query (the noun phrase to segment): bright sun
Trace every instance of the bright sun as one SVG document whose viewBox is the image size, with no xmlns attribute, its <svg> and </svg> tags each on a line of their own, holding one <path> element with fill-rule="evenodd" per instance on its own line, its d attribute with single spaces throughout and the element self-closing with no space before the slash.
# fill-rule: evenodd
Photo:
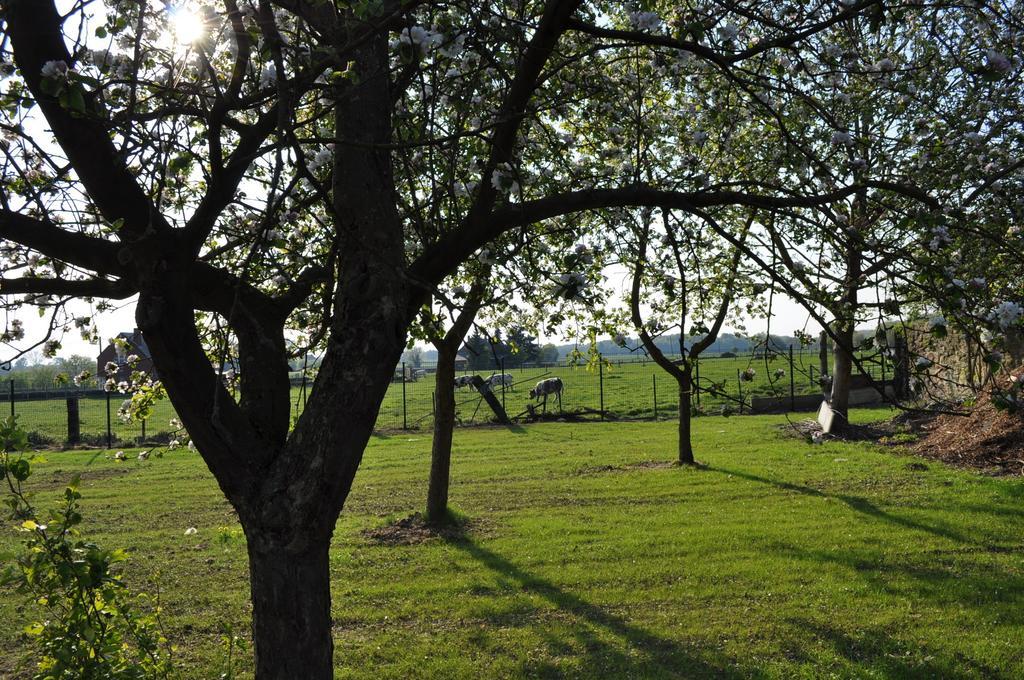
<svg viewBox="0 0 1024 680">
<path fill-rule="evenodd" d="M 170 10 L 170 24 L 175 41 L 183 45 L 192 44 L 203 37 L 205 30 L 204 22 L 201 17 L 187 7 L 177 7 Z"/>
</svg>

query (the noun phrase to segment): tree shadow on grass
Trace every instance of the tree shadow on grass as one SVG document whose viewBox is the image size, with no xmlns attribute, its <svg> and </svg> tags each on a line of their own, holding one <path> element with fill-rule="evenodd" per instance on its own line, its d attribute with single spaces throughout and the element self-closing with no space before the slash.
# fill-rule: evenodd
<svg viewBox="0 0 1024 680">
<path fill-rule="evenodd" d="M 835 654 L 861 669 L 888 678 L 941 678 L 945 680 L 964 680 L 980 678 L 1014 678 L 1015 674 L 988 664 L 976 661 L 959 653 L 948 654 L 917 644 L 911 644 L 894 636 L 883 628 L 871 628 L 858 631 L 854 634 L 823 622 L 800 619 L 789 619 L 789 624 L 802 630 L 828 645 Z"/>
<path fill-rule="evenodd" d="M 547 678 L 572 676 L 589 678 L 602 677 L 683 678 L 760 678 L 766 676 L 748 668 L 741 671 L 727 656 L 720 654 L 704 654 L 686 645 L 643 629 L 624 618 L 588 601 L 548 580 L 527 572 L 501 555 L 468 540 L 454 540 L 449 544 L 463 551 L 522 591 L 543 598 L 562 614 L 571 617 L 565 627 L 570 630 L 563 634 L 537 628 L 535 632 L 544 637 L 552 659 L 568 659 L 565 665 L 549 659 L 531 659 L 523 662 L 521 676 Z M 520 609 L 515 616 L 518 621 L 524 620 L 526 614 Z M 617 639 L 613 642 L 607 639 L 609 635 Z"/>
<path fill-rule="evenodd" d="M 966 544 L 980 545 L 979 541 L 967 535 L 948 527 L 927 524 L 891 513 L 883 510 L 865 498 L 846 494 L 832 494 L 809 486 L 781 481 L 763 477 L 746 472 L 718 467 L 708 466 L 708 470 L 725 474 L 808 496 L 841 501 L 854 511 L 902 527 L 931 534 L 935 536 Z"/>
<path fill-rule="evenodd" d="M 886 553 L 868 549 L 820 550 L 776 542 L 771 549 L 791 559 L 813 562 L 817 565 L 832 564 L 856 573 L 856 577 L 877 591 L 901 599 L 954 611 L 974 609 L 983 612 L 987 618 L 997 618 L 1001 624 L 1020 626 L 1024 624 L 1024 577 L 983 557 L 979 562 L 971 562 L 971 554 L 926 552 L 916 553 Z M 985 548 L 980 548 L 974 553 L 985 553 Z"/>
</svg>

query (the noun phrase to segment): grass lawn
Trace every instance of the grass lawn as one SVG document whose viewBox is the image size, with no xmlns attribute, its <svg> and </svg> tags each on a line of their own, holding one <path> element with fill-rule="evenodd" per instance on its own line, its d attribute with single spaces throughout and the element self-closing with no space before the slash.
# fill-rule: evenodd
<svg viewBox="0 0 1024 680">
<path fill-rule="evenodd" d="M 1024 485 L 1021 480 L 989 478 L 860 443 L 808 444 L 780 433 L 781 416 L 699 418 L 695 423 L 695 442 L 703 470 L 642 464 L 670 460 L 675 456 L 675 422 L 544 424 L 515 428 L 466 429 L 456 432 L 451 500 L 473 523 L 463 538 L 386 546 L 362 534 L 422 507 L 429 461 L 429 437 L 419 432 L 374 437 L 337 530 L 332 556 L 337 676 L 346 678 L 659 677 L 1024 678 Z M 180 450 L 146 462 L 119 463 L 86 451 L 46 453 L 32 478 L 38 505 L 57 495 L 71 473 L 82 471 L 86 533 L 102 545 L 130 548 L 129 581 L 152 592 L 158 583 L 170 633 L 185 677 L 213 678 L 222 672 L 221 626 L 245 630 L 248 620 L 245 542 L 210 474 L 196 455 Z M 0 591 L 0 677 L 14 677 L 14 663 L 26 644 L 19 630 L 29 619 L 13 593 Z M 0 553 L 16 547 L 17 536 L 7 521 L 0 535 Z M 858 419 L 886 417 L 887 411 L 861 411 Z M 251 671 L 244 657 L 242 678 Z"/>
</svg>

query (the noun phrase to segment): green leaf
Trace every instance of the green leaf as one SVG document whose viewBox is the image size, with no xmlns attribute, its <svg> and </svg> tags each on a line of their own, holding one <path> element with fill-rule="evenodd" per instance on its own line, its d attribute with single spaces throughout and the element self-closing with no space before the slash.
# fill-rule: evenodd
<svg viewBox="0 0 1024 680">
<path fill-rule="evenodd" d="M 30 475 L 30 465 L 28 461 L 23 459 L 20 459 L 9 463 L 9 474 L 17 480 L 22 481 L 26 480 Z"/>
</svg>

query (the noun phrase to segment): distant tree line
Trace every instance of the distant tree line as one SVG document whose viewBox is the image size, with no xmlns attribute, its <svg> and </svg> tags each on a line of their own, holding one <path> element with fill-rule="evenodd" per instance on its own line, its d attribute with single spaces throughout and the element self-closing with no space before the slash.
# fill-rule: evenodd
<svg viewBox="0 0 1024 680">
<path fill-rule="evenodd" d="M 489 337 L 477 330 L 468 337 L 460 353 L 467 358 L 469 370 L 493 370 L 503 366 L 506 370 L 526 364 L 545 363 L 556 363 L 560 356 L 558 348 L 550 343 L 539 345 L 536 337 L 523 327 L 513 327 L 504 334 L 499 330 Z"/>
<path fill-rule="evenodd" d="M 56 358 L 52 363 L 34 362 L 31 357 L 23 357 L 10 366 L 9 370 L 0 373 L 0 379 L 6 382 L 13 380 L 16 390 L 39 390 L 72 385 L 74 377 L 86 371 L 94 375 L 96 371 L 96 359 L 80 355 L 73 355 L 69 357 Z M 95 381 L 89 381 L 87 387 L 95 387 Z"/>
</svg>

